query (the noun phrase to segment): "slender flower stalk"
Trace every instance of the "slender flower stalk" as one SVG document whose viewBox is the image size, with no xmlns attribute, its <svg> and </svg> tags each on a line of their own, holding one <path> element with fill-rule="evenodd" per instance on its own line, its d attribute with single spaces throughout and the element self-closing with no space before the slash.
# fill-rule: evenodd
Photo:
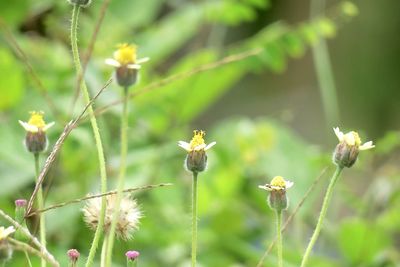
<svg viewBox="0 0 400 267">
<path fill-rule="evenodd" d="M 271 209 L 275 211 L 276 217 L 277 244 L 278 260 L 278 266 L 283 267 L 283 255 L 282 232 L 282 212 L 288 208 L 288 199 L 286 195 L 286 190 L 293 186 L 293 182 L 287 181 L 281 176 L 275 176 L 272 180 L 270 184 L 260 185 L 259 188 L 270 192 L 268 196 L 268 204 Z"/>
<path fill-rule="evenodd" d="M 323 201 L 319 217 L 315 229 L 307 247 L 303 256 L 301 267 L 307 266 L 307 263 L 313 248 L 316 242 L 321 231 L 322 227 L 333 192 L 334 187 L 344 167 L 350 168 L 356 161 L 358 157 L 360 151 L 367 150 L 374 148 L 373 142 L 369 141 L 363 144 L 357 132 L 352 131 L 345 134 L 337 127 L 333 129 L 340 143 L 336 146 L 332 159 L 333 163 L 337 166 L 336 170 L 331 179 Z"/>
<path fill-rule="evenodd" d="M 124 88 L 124 98 L 122 115 L 121 120 L 121 144 L 120 167 L 118 180 L 116 200 L 116 207 L 120 207 L 123 194 L 126 172 L 126 161 L 128 149 L 128 140 L 127 136 L 128 126 L 128 88 Z M 120 211 L 120 209 L 116 208 L 113 213 L 113 215 L 110 230 L 108 234 L 108 240 L 106 258 L 106 267 L 111 266 L 112 260 L 112 255 L 115 233 Z"/>
<path fill-rule="evenodd" d="M 197 209 L 198 205 L 197 201 L 198 197 L 197 198 L 198 192 L 197 188 L 198 180 L 198 174 L 197 172 L 193 172 L 192 191 L 192 256 L 191 261 L 192 267 L 196 266 L 197 245 Z"/>
<path fill-rule="evenodd" d="M 303 256 L 301 267 L 305 267 L 308 261 L 309 257 L 317 239 L 322 228 L 323 222 L 332 196 L 334 185 L 335 187 L 336 182 L 340 175 L 343 169 L 343 167 L 337 166 L 336 170 L 331 179 L 326 193 L 324 199 L 323 203 L 318 220 L 317 224 L 314 231 L 309 243 Z"/>
<path fill-rule="evenodd" d="M 283 250 L 282 235 L 281 231 L 282 219 L 282 211 L 278 210 L 275 211 L 276 217 L 276 223 L 277 237 L 277 241 L 278 259 L 278 265 L 279 267 L 283 267 Z"/>
<path fill-rule="evenodd" d="M 106 256 L 108 244 L 109 236 L 107 235 L 106 234 L 104 240 L 103 238 L 103 243 L 101 253 L 100 267 L 104 267 L 106 263 Z"/>
<path fill-rule="evenodd" d="M 197 188 L 198 180 L 198 173 L 204 171 L 207 166 L 207 158 L 206 151 L 212 147 L 217 143 L 213 142 L 207 145 L 204 140 L 205 132 L 203 131 L 195 130 L 194 135 L 190 143 L 183 141 L 179 141 L 178 145 L 187 151 L 188 153 L 185 160 L 185 167 L 188 171 L 192 172 L 193 177 L 192 186 L 192 245 L 191 266 L 195 267 L 197 262 L 196 258 L 197 254 L 197 206 L 198 192 Z"/>
<path fill-rule="evenodd" d="M 96 145 L 99 163 L 101 180 L 101 193 L 107 193 L 107 177 L 103 147 L 101 138 L 96 118 L 93 111 L 93 108 L 90 104 L 88 111 L 95 141 Z M 71 23 L 71 44 L 74 62 L 75 63 L 76 73 L 79 75 L 82 71 L 77 42 L 77 30 L 79 14 L 81 7 L 77 4 L 73 4 L 72 16 Z M 106 201 L 104 197 L 102 198 L 101 209 L 99 219 L 97 227 L 92 243 L 87 260 L 85 266 L 89 267 L 93 265 L 93 261 L 95 256 L 99 241 L 103 232 L 105 209 L 106 211 Z M 84 98 L 86 104 L 90 103 L 90 96 L 84 79 L 82 79 L 81 86 Z"/>
<path fill-rule="evenodd" d="M 39 214 L 39 221 L 40 241 L 43 246 L 46 247 L 46 229 L 45 218 L 44 214 Z M 37 201 L 38 209 L 43 209 L 44 205 L 43 189 L 41 184 L 39 189 L 37 197 Z M 39 153 L 35 153 L 34 155 L 35 169 L 36 180 L 38 183 L 39 172 L 40 174 L 39 159 Z M 44 267 L 46 266 L 46 260 L 43 258 L 41 258 L 41 266 Z"/>
</svg>

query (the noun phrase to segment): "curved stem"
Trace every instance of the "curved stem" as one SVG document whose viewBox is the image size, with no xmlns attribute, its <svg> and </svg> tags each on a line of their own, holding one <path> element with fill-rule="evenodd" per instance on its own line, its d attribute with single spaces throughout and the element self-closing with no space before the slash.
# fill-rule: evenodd
<svg viewBox="0 0 400 267">
<path fill-rule="evenodd" d="M 40 238 L 40 242 L 44 248 L 45 246 L 46 248 L 46 233 L 45 218 L 44 214 L 40 215 L 39 216 L 39 224 Z M 43 189 L 41 184 L 40 187 L 38 191 L 37 201 L 38 205 L 38 209 L 42 209 L 44 206 Z M 39 153 L 35 153 L 34 156 L 35 166 L 35 170 L 36 182 L 38 182 L 39 172 L 40 174 L 39 159 Z M 45 259 L 41 258 L 41 265 L 42 267 L 46 267 L 46 263 Z"/>
<path fill-rule="evenodd" d="M 303 256 L 301 267 L 305 267 L 307 263 L 309 257 L 317 239 L 322 228 L 323 223 L 332 195 L 335 184 L 340 175 L 342 170 L 343 170 L 343 167 L 337 166 L 336 170 L 332 177 L 323 201 L 323 203 L 318 220 L 317 224 L 314 231 L 309 243 Z"/>
<path fill-rule="evenodd" d="M 122 199 L 126 173 L 126 162 L 128 147 L 127 133 L 128 129 L 128 88 L 124 88 L 124 98 L 122 115 L 121 120 L 121 127 L 120 131 L 121 137 L 120 165 L 118 181 L 115 209 L 113 212 L 113 216 L 109 233 L 109 238 L 106 257 L 106 267 L 110 267 L 112 262 L 112 254 L 115 235 L 116 228 L 119 216 L 119 209 Z"/>
<path fill-rule="evenodd" d="M 196 265 L 197 245 L 197 181 L 198 173 L 193 171 L 192 195 L 192 256 L 192 265 L 190 266 L 195 267 Z"/>
<path fill-rule="evenodd" d="M 103 147 L 96 118 L 94 115 L 92 104 L 88 108 L 89 115 L 97 150 L 100 171 L 101 181 L 101 192 L 103 193 L 107 192 L 107 176 L 106 171 L 104 154 Z M 80 7 L 79 5 L 74 5 L 72 10 L 71 31 L 71 42 L 72 52 L 76 70 L 78 76 L 82 70 L 77 42 L 77 30 Z M 100 214 L 98 224 L 92 243 L 86 263 L 86 267 L 92 266 L 98 245 L 100 239 L 103 231 L 105 210 L 106 208 L 106 200 L 103 196 L 101 206 Z M 84 99 L 86 104 L 90 103 L 90 96 L 84 80 L 83 78 L 80 86 L 81 86 L 83 94 Z"/>
<path fill-rule="evenodd" d="M 281 231 L 282 217 L 282 211 L 280 210 L 276 210 L 276 218 L 277 242 L 278 260 L 278 265 L 279 267 L 283 267 L 283 254 L 282 235 Z"/>
</svg>

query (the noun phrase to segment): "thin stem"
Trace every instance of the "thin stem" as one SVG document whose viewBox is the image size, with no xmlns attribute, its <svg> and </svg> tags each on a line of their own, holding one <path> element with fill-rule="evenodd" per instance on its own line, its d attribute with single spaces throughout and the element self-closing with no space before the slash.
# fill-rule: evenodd
<svg viewBox="0 0 400 267">
<path fill-rule="evenodd" d="M 60 266 L 56 259 L 47 251 L 46 247 L 42 246 L 42 245 L 37 238 L 30 233 L 28 229 L 25 228 L 20 224 L 8 215 L 2 210 L 0 208 L 0 215 L 14 226 L 16 230 L 21 230 L 30 240 L 34 244 L 40 249 L 40 253 L 42 253 L 51 264 L 53 266 Z M 12 241 L 11 237 L 7 240 Z"/>
<path fill-rule="evenodd" d="M 94 115 L 92 104 L 88 107 L 88 111 L 90 118 L 91 124 L 96 145 L 99 163 L 100 172 L 101 180 L 101 192 L 106 194 L 107 190 L 107 177 L 104 154 L 103 147 L 99 130 L 96 118 Z M 79 5 L 74 5 L 72 10 L 71 29 L 71 42 L 72 52 L 76 70 L 78 76 L 82 71 L 79 55 L 77 35 L 77 30 L 80 7 Z M 102 200 L 100 214 L 98 224 L 92 243 L 86 263 L 86 267 L 92 266 L 94 258 L 96 253 L 97 247 L 103 231 L 105 210 L 106 210 L 106 200 L 103 196 Z M 83 78 L 81 84 L 84 99 L 86 103 L 90 103 L 90 96 L 84 80 Z"/>
<path fill-rule="evenodd" d="M 14 239 L 12 238 L 8 238 L 8 240 L 12 246 L 14 248 L 13 249 L 21 251 L 25 253 L 30 253 L 39 257 L 42 259 L 43 259 L 53 266 L 59 266 L 58 262 L 56 262 L 52 256 L 46 253 L 43 252 L 45 251 L 40 251 L 25 243 Z"/>
<path fill-rule="evenodd" d="M 138 265 L 138 259 L 136 259 L 133 261 L 129 259 L 127 259 L 127 267 L 137 267 Z"/>
<path fill-rule="evenodd" d="M 280 210 L 276 210 L 276 218 L 277 242 L 278 260 L 278 265 L 279 267 L 283 267 L 283 254 L 282 235 L 281 231 L 282 217 L 282 211 Z"/>
<path fill-rule="evenodd" d="M 120 167 L 118 180 L 116 200 L 116 204 L 115 207 L 117 207 L 113 212 L 113 216 L 109 233 L 109 239 L 106 257 L 106 267 L 110 267 L 112 260 L 112 254 L 115 235 L 116 228 L 119 216 L 119 209 L 122 199 L 126 173 L 126 161 L 128 149 L 128 140 L 127 136 L 128 126 L 128 88 L 124 88 L 124 98 L 122 115 L 121 120 L 121 127 L 120 131 L 121 137 L 120 165 Z"/>
<path fill-rule="evenodd" d="M 101 260 L 100 265 L 101 267 L 105 267 L 106 261 L 106 256 L 108 244 L 109 239 L 107 234 L 106 236 L 105 234 L 105 237 L 103 241 L 102 249 L 101 254 Z"/>
<path fill-rule="evenodd" d="M 32 265 L 29 255 L 27 251 L 24 251 L 25 256 L 29 267 L 32 267 Z"/>
<path fill-rule="evenodd" d="M 339 121 L 339 112 L 337 96 L 336 92 L 336 88 L 334 80 L 333 73 L 331 66 L 329 54 L 326 42 L 323 38 L 320 38 L 319 43 L 312 47 L 313 58 L 323 105 L 327 123 L 330 129 L 331 125 L 336 125 Z M 325 0 L 311 0 L 311 20 L 314 20 L 316 16 L 322 14 L 325 6 Z"/>
<path fill-rule="evenodd" d="M 42 246 L 46 247 L 46 233 L 45 218 L 44 213 L 43 215 L 39 215 L 40 233 L 40 241 L 42 245 Z M 44 205 L 43 190 L 42 185 L 40 185 L 37 199 L 38 209 L 43 209 Z M 34 153 L 35 168 L 35 172 L 36 182 L 38 182 L 40 170 L 39 163 L 39 153 Z M 41 261 L 41 265 L 42 267 L 46 267 L 46 262 L 42 257 Z"/>
<path fill-rule="evenodd" d="M 192 265 L 190 266 L 195 267 L 196 265 L 197 245 L 197 194 L 198 172 L 193 172 L 192 194 L 192 195 L 192 258 Z"/>
<path fill-rule="evenodd" d="M 311 253 L 317 239 L 322 228 L 323 223 L 332 195 L 334 187 L 343 169 L 343 167 L 337 166 L 336 170 L 332 177 L 323 201 L 323 203 L 318 220 L 317 224 L 314 231 L 303 257 L 301 265 L 301 267 L 305 267 L 307 263 L 309 257 Z"/>
</svg>

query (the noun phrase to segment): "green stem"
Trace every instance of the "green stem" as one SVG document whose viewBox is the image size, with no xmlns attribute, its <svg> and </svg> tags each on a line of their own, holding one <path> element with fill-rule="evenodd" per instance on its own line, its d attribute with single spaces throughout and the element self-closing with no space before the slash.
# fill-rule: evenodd
<svg viewBox="0 0 400 267">
<path fill-rule="evenodd" d="M 283 267 L 283 254 L 282 235 L 281 231 L 282 217 L 282 211 L 280 210 L 276 210 L 276 218 L 277 242 L 278 260 L 278 265 L 279 267 Z"/>
<path fill-rule="evenodd" d="M 128 149 L 128 140 L 127 136 L 128 126 L 128 88 L 124 88 L 124 95 L 123 108 L 121 120 L 121 127 L 120 131 L 121 137 L 120 165 L 118 181 L 115 209 L 113 212 L 113 216 L 109 233 L 109 239 L 106 257 L 106 267 L 110 267 L 112 262 L 112 254 L 116 228 L 119 216 L 119 209 L 123 195 L 123 191 L 124 187 L 126 172 L 126 161 Z"/>
<path fill-rule="evenodd" d="M 40 214 L 42 215 L 39 215 L 39 225 L 40 237 L 40 241 L 43 247 L 46 247 L 46 233 L 45 218 L 44 214 Z M 41 185 L 38 191 L 37 202 L 38 206 L 38 210 L 43 209 L 44 205 L 43 190 L 42 185 Z M 38 182 L 39 172 L 40 174 L 39 157 L 39 153 L 34 153 L 35 168 L 36 182 Z M 46 267 L 46 263 L 45 259 L 41 258 L 41 265 L 42 267 Z"/>
<path fill-rule="evenodd" d="M 90 104 L 88 111 L 95 141 L 97 150 L 100 171 L 101 181 L 101 192 L 103 193 L 107 192 L 107 177 L 104 153 L 100 134 L 96 118 L 94 115 L 93 107 Z M 77 42 L 77 30 L 80 7 L 79 5 L 74 5 L 72 10 L 71 29 L 71 43 L 73 58 L 76 70 L 78 76 L 82 70 Z M 100 214 L 98 224 L 91 246 L 87 260 L 85 266 L 89 267 L 93 265 L 93 261 L 95 256 L 99 241 L 103 232 L 104 221 L 106 206 L 106 201 L 105 197 L 102 198 Z M 81 85 L 84 99 L 86 104 L 90 103 L 90 96 L 85 82 L 82 78 Z"/>
<path fill-rule="evenodd" d="M 336 170 L 332 177 L 323 201 L 323 203 L 318 220 L 317 224 L 314 231 L 310 241 L 304 254 L 302 260 L 301 267 L 305 267 L 307 263 L 309 257 L 311 253 L 317 239 L 322 228 L 323 223 L 332 195 L 334 187 L 343 169 L 343 167 L 337 166 Z"/>
<path fill-rule="evenodd" d="M 109 241 L 108 235 L 106 235 L 103 241 L 102 249 L 101 254 L 101 261 L 100 266 L 103 267 L 105 266 L 106 262 L 106 255 L 108 244 L 108 239 Z"/>
<path fill-rule="evenodd" d="M 190 266 L 195 267 L 196 265 L 197 245 L 197 194 L 198 172 L 193 172 L 192 194 L 192 195 L 192 258 L 192 265 Z"/>
<path fill-rule="evenodd" d="M 138 259 L 134 260 L 134 261 L 127 259 L 127 267 L 137 267 L 138 265 Z"/>
<path fill-rule="evenodd" d="M 29 255 L 27 251 L 24 251 L 25 256 L 29 267 L 32 267 L 32 265 Z"/>
</svg>

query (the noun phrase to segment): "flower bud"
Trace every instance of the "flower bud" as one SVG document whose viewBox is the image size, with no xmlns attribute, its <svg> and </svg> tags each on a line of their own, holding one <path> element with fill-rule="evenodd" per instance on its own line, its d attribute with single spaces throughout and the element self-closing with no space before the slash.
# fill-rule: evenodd
<svg viewBox="0 0 400 267">
<path fill-rule="evenodd" d="M 285 181 L 283 177 L 279 176 L 275 176 L 272 180 L 270 184 L 266 184 L 258 187 L 260 188 L 269 191 L 270 193 L 268 197 L 268 204 L 270 208 L 280 212 L 280 211 L 285 210 L 288 208 L 288 199 L 286 195 L 286 189 L 287 189 L 293 186 L 293 182 L 287 181 Z"/>
<path fill-rule="evenodd" d="M 121 66 L 121 67 L 116 68 L 115 74 L 116 80 L 118 84 L 119 85 L 124 88 L 130 87 L 130 86 L 135 84 L 137 81 L 138 74 L 138 70 L 136 69 L 130 69 L 125 66 Z"/>
<path fill-rule="evenodd" d="M 188 153 L 185 160 L 185 166 L 188 171 L 195 172 L 201 172 L 205 170 L 207 166 L 207 156 L 205 152 L 206 151 L 192 151 Z"/>
<path fill-rule="evenodd" d="M 361 140 L 357 132 L 352 131 L 345 134 L 339 130 L 338 126 L 337 128 L 334 128 L 334 131 L 339 140 L 339 144 L 337 145 L 333 154 L 333 162 L 340 167 L 351 167 L 356 161 L 358 157 L 359 151 L 374 148 L 372 141 L 367 142 L 362 144 Z"/>
<path fill-rule="evenodd" d="M 127 258 L 127 260 L 131 261 L 135 261 L 140 255 L 141 254 L 137 251 L 127 251 L 125 255 Z"/>
<path fill-rule="evenodd" d="M 15 219 L 20 225 L 26 229 L 28 229 L 26 223 L 25 216 L 26 210 L 27 200 L 23 199 L 17 199 L 15 202 Z M 28 241 L 29 239 L 29 237 L 19 228 L 18 228 L 15 233 L 14 238 L 15 236 L 15 239 L 23 241 Z"/>
<path fill-rule="evenodd" d="M 67 251 L 67 254 L 69 258 L 70 262 L 70 266 L 76 266 L 76 262 L 77 262 L 80 256 L 80 254 L 78 250 L 74 249 L 71 249 Z"/>
<path fill-rule="evenodd" d="M 73 5 L 78 5 L 82 7 L 87 7 L 91 4 L 91 0 L 68 0 L 69 3 Z"/>
</svg>

